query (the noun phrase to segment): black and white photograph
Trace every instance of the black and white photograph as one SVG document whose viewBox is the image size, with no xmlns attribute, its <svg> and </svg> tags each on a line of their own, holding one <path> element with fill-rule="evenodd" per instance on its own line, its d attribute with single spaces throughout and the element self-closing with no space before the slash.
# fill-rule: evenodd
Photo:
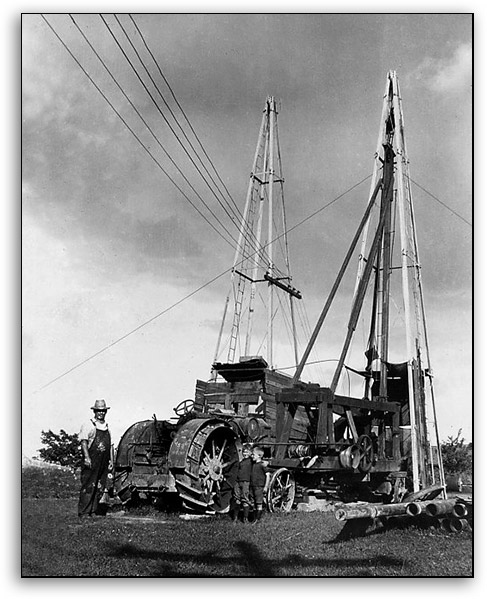
<svg viewBox="0 0 487 599">
<path fill-rule="evenodd" d="M 126 11 L 18 13 L 21 53 L 21 548 L 20 578 L 473 578 L 473 49 L 474 13 L 464 12 L 346 12 L 211 12 L 137 12 L 136 4 Z"/>
</svg>

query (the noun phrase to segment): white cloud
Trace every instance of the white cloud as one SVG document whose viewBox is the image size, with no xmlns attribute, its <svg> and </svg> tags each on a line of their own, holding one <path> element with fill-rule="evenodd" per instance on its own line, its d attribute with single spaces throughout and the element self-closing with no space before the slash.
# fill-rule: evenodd
<svg viewBox="0 0 487 599">
<path fill-rule="evenodd" d="M 470 44 L 459 44 L 451 55 L 437 59 L 427 56 L 411 75 L 412 80 L 421 81 L 434 92 L 441 93 L 456 93 L 464 91 L 471 85 L 472 65 L 472 49 Z"/>
<path fill-rule="evenodd" d="M 437 72 L 434 78 L 434 85 L 441 91 L 455 91 L 464 89 L 470 84 L 471 76 L 472 50 L 470 44 L 463 44 L 456 49 L 453 56 L 450 60 L 443 63 L 439 62 Z"/>
</svg>

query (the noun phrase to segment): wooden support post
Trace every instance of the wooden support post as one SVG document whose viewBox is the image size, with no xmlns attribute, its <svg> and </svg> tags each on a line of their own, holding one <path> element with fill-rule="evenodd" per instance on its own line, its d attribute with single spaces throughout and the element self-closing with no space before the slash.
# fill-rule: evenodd
<svg viewBox="0 0 487 599">
<path fill-rule="evenodd" d="M 283 459 L 286 454 L 286 445 L 288 442 L 294 419 L 297 410 L 298 404 L 284 404 L 281 402 L 277 402 L 276 433 L 276 442 L 283 445 L 277 445 L 275 457 L 278 459 Z"/>
<path fill-rule="evenodd" d="M 401 439 L 400 422 L 400 412 L 395 412 L 397 413 L 393 413 L 392 420 L 393 424 L 392 425 L 392 433 L 393 459 L 400 459 L 400 443 Z"/>
<path fill-rule="evenodd" d="M 332 404 L 328 404 L 327 407 L 327 431 L 328 443 L 334 444 L 336 442 L 335 435 L 333 416 Z"/>
<path fill-rule="evenodd" d="M 333 398 L 333 394 L 329 388 L 324 388 L 320 394 L 320 402 L 318 412 L 319 412 L 316 436 L 316 442 L 321 443 L 330 442 L 329 436 L 330 428 L 330 417 L 332 418 L 331 410 L 329 409 Z"/>
<path fill-rule="evenodd" d="M 304 353 L 293 377 L 293 383 L 298 382 L 307 360 L 317 338 L 326 316 L 330 308 L 342 279 L 345 273 L 356 246 L 364 227 L 369 219 L 370 213 L 375 203 L 377 196 L 382 184 L 382 180 L 379 180 L 370 199 L 365 213 L 355 235 L 336 279 L 324 306 Z"/>
</svg>

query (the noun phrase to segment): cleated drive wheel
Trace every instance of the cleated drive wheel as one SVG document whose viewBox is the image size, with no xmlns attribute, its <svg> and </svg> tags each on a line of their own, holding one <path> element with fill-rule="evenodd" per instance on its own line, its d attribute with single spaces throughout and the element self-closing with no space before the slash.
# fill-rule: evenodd
<svg viewBox="0 0 487 599">
<path fill-rule="evenodd" d="M 237 446 L 239 441 L 235 432 L 226 422 L 218 421 L 192 420 L 182 427 L 178 432 L 172 444 L 169 456 L 170 467 L 174 476 L 177 490 L 185 508 L 194 511 L 205 511 L 212 510 L 220 512 L 227 511 L 229 507 L 239 459 Z"/>
<path fill-rule="evenodd" d="M 271 512 L 289 512 L 291 509 L 294 501 L 295 493 L 295 482 L 292 473 L 286 468 L 280 468 L 273 473 L 268 483 L 266 497 L 268 509 Z"/>
</svg>

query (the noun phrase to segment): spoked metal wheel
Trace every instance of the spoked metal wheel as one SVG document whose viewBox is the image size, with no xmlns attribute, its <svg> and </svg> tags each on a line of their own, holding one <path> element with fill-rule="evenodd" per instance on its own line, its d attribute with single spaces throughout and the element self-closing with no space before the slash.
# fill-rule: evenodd
<svg viewBox="0 0 487 599">
<path fill-rule="evenodd" d="M 229 454 L 226 447 L 232 442 L 226 435 L 220 431 L 210 436 L 206 443 L 201 455 L 199 470 L 199 476 L 202 489 L 202 496 L 205 501 L 212 502 L 216 495 L 220 495 L 222 491 L 222 487 L 225 480 L 224 471 Z"/>
<path fill-rule="evenodd" d="M 267 501 L 267 505 L 270 512 L 289 512 L 291 509 L 294 501 L 295 493 L 295 482 L 292 474 L 287 468 L 280 468 L 273 473 L 271 477 L 268 485 L 266 497 Z"/>
<path fill-rule="evenodd" d="M 232 428 L 225 423 L 219 422 L 210 423 L 193 420 L 186 424 L 178 433 L 171 447 L 170 462 L 182 466 L 182 468 L 172 469 L 175 479 L 177 489 L 184 506 L 191 510 L 204 511 L 209 508 L 224 512 L 229 506 L 238 461 L 237 440 L 236 435 Z"/>
</svg>

